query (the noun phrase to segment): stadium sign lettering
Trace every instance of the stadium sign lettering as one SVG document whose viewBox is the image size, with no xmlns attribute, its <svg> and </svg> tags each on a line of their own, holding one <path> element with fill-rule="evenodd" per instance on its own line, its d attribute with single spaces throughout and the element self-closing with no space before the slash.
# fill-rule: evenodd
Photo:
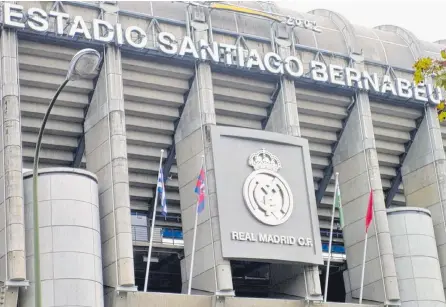
<svg viewBox="0 0 446 307">
<path fill-rule="evenodd" d="M 235 231 L 231 231 L 231 240 L 240 241 L 265 243 L 287 245 L 295 245 L 311 247 L 313 246 L 313 242 L 311 238 L 298 237 L 290 236 L 282 236 L 270 234 L 258 233 L 241 232 Z"/>
<path fill-rule="evenodd" d="M 283 58 L 273 52 L 268 52 L 262 56 L 256 49 L 247 50 L 239 46 L 223 43 L 214 42 L 210 44 L 204 40 L 194 43 L 191 37 L 186 36 L 179 42 L 172 33 L 162 32 L 156 36 L 160 51 L 168 55 L 177 56 L 191 56 L 197 59 L 248 69 L 252 68 L 278 75 L 286 75 L 294 79 L 306 77 L 302 60 L 295 56 L 290 56 Z M 429 102 L 437 106 L 443 97 L 441 90 L 430 84 L 423 84 L 415 85 L 412 81 L 402 78 L 392 79 L 389 75 L 385 75 L 380 79 L 376 73 L 370 73 L 350 67 L 344 67 L 312 60 L 309 64 L 309 71 L 308 76 L 315 81 L 384 94 L 392 95 L 405 99 L 414 99 L 423 103 Z M 81 36 L 86 39 L 104 43 L 113 43 L 119 46 L 125 44 L 138 49 L 146 48 L 148 41 L 148 35 L 143 29 L 137 26 L 130 26 L 125 29 L 119 23 L 114 26 L 106 21 L 98 19 L 92 19 L 92 29 L 88 28 L 86 23 L 82 16 L 74 16 L 68 30 L 68 36 L 73 37 Z M 23 6 L 6 2 L 3 6 L 3 26 L 19 29 L 28 28 L 37 32 L 47 32 L 49 28 L 49 19 L 54 20 L 55 34 L 64 36 L 66 23 L 70 17 L 68 13 L 52 11 L 48 13 L 40 8 L 29 8 L 25 14 Z"/>
<path fill-rule="evenodd" d="M 284 74 L 292 78 L 296 79 L 304 77 L 304 66 L 301 60 L 295 56 L 289 56 L 283 59 L 277 54 L 273 52 L 267 52 L 262 57 L 256 49 L 245 50 L 244 48 L 234 45 L 214 42 L 210 44 L 204 40 L 200 40 L 197 47 L 190 37 L 185 36 L 181 42 L 178 42 L 173 34 L 166 32 L 161 32 L 158 36 L 159 47 L 162 52 L 171 55 L 185 56 L 186 55 L 192 56 L 197 59 L 206 60 L 217 63 L 223 63 L 229 66 L 235 66 L 248 69 L 255 68 L 261 71 L 266 71 L 273 74 Z M 309 64 L 309 77 L 316 81 L 347 87 L 352 87 L 367 91 L 372 91 L 384 94 L 388 94 L 407 99 L 414 99 L 423 102 L 429 102 L 437 105 L 442 99 L 442 93 L 440 89 L 435 87 L 431 84 L 416 84 L 403 78 L 396 78 L 393 81 L 390 75 L 385 75 L 380 79 L 376 73 L 371 74 L 366 71 L 360 71 L 351 67 L 344 67 L 332 64 L 328 65 L 322 62 L 312 60 Z"/>
</svg>

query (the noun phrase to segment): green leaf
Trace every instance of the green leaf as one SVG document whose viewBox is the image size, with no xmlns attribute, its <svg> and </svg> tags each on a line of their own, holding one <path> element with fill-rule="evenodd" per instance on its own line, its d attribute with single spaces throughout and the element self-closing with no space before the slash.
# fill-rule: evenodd
<svg viewBox="0 0 446 307">
<path fill-rule="evenodd" d="M 444 59 L 446 59 L 446 50 L 441 50 L 441 57 Z"/>
<path fill-rule="evenodd" d="M 435 82 L 436 86 L 441 88 L 446 89 L 446 73 L 442 72 L 442 73 L 436 76 L 435 78 Z"/>
<path fill-rule="evenodd" d="M 438 116 L 438 117 L 441 123 L 442 122 L 446 119 L 446 112 L 445 111 L 441 112 Z"/>
</svg>

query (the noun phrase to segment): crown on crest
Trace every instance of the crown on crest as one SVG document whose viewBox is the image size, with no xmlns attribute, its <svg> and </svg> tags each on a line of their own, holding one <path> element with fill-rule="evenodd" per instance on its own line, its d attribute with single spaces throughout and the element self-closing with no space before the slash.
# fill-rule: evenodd
<svg viewBox="0 0 446 307">
<path fill-rule="evenodd" d="M 274 155 L 262 148 L 261 150 L 250 155 L 248 162 L 248 164 L 254 168 L 254 170 L 264 169 L 269 170 L 276 172 L 281 168 L 281 164 L 278 158 Z"/>
</svg>

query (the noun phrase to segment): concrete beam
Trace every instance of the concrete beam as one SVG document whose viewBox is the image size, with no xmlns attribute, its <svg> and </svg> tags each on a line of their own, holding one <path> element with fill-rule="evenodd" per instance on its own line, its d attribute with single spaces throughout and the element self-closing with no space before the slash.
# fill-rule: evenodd
<svg viewBox="0 0 446 307">
<path fill-rule="evenodd" d="M 134 291 L 134 266 L 130 206 L 127 148 L 124 104 L 121 59 L 121 50 L 116 46 L 107 46 L 104 56 L 104 63 L 98 79 L 84 125 L 85 133 L 85 150 L 87 161 L 87 169 L 97 175 L 98 179 L 102 249 L 103 259 L 102 263 L 105 292 L 113 297 L 117 292 Z M 113 24 L 118 23 L 117 6 L 101 2 L 103 20 Z"/>
<path fill-rule="evenodd" d="M 18 297 L 20 286 L 14 286 L 0 285 L 0 307 L 17 307 L 18 305 Z"/>
<path fill-rule="evenodd" d="M 401 169 L 402 179 L 404 187 L 404 191 L 407 207 L 418 207 L 428 209 L 431 213 L 435 234 L 441 273 L 445 290 L 446 280 L 446 234 L 445 230 L 446 216 L 446 183 L 445 179 L 446 169 L 446 155 L 444 150 L 441 131 L 441 127 L 437 117 L 437 111 L 435 107 L 430 106 L 426 106 L 424 117 L 405 159 Z"/>
<path fill-rule="evenodd" d="M 400 299 L 394 261 L 393 252 L 391 245 L 387 217 L 385 213 L 385 205 L 381 182 L 370 108 L 370 104 L 366 93 L 359 93 L 348 122 L 333 159 L 335 171 L 339 172 L 339 181 L 343 205 L 345 226 L 343 230 L 348 269 L 345 273 L 344 279 L 347 293 L 347 302 L 351 302 L 359 297 L 360 278 L 362 267 L 362 251 L 364 247 L 364 221 L 367 202 L 371 190 L 374 196 L 374 217 L 373 222 L 368 232 L 367 263 L 365 269 L 364 296 L 365 300 L 383 303 L 387 306 L 399 305 Z"/>
<path fill-rule="evenodd" d="M 279 307 L 360 307 L 382 307 L 382 305 L 370 305 L 364 304 L 360 305 L 356 304 L 340 303 L 334 303 L 330 302 L 326 303 L 313 303 L 303 300 L 270 299 L 254 298 L 231 297 L 213 296 L 183 295 L 164 293 L 139 292 L 130 294 L 122 301 L 122 305 L 113 305 L 119 307 L 146 306 L 151 306 L 155 307 L 168 306 L 199 307 L 248 307 L 252 306 L 261 307 L 266 307 L 270 306 Z"/>
<path fill-rule="evenodd" d="M 174 129 L 172 139 L 172 144 L 168 151 L 167 157 L 164 163 L 163 170 L 163 175 L 166 182 L 169 177 L 170 173 L 170 171 L 175 161 L 176 155 L 175 138 L 175 134 L 178 128 L 178 125 L 183 113 L 183 111 L 186 106 L 189 94 L 195 78 L 195 73 L 189 80 L 188 82 L 189 86 L 189 90 L 184 93 L 183 98 L 184 102 L 183 104 L 179 109 L 179 117 L 174 123 Z"/>
<path fill-rule="evenodd" d="M 348 301 L 353 301 L 358 295 L 359 283 L 357 277 L 357 273 L 362 267 L 359 257 L 354 251 L 363 246 L 364 237 L 358 236 L 359 228 L 363 226 L 363 212 L 357 209 L 372 190 L 375 197 L 374 204 L 374 212 L 373 229 L 374 237 L 369 239 L 369 243 L 377 251 L 373 253 L 374 260 L 369 252 L 369 262 L 373 263 L 366 266 L 366 279 L 364 289 L 364 299 L 384 303 L 384 305 L 400 304 L 400 297 L 389 233 L 387 216 L 381 212 L 385 210 L 385 206 L 379 169 L 368 94 L 361 91 L 356 95 L 356 102 L 352 110 L 355 114 L 346 124 L 345 131 L 336 149 L 335 155 L 332 159 L 334 167 L 340 174 L 340 185 L 343 201 L 346 226 L 344 230 L 344 244 L 346 248 L 348 269 L 345 273 L 345 282 Z M 361 71 L 365 70 L 363 51 L 357 42 L 354 28 L 346 18 L 339 14 L 326 10 L 316 10 L 312 13 L 322 16 L 329 17 L 335 24 L 343 35 L 349 52 L 351 66 Z"/>
<path fill-rule="evenodd" d="M 395 178 L 392 181 L 391 186 L 386 195 L 385 202 L 387 209 L 391 206 L 393 199 L 397 192 L 402 181 L 402 176 L 401 169 L 403 165 L 409 151 L 414 142 L 414 140 L 425 115 L 424 111 L 422 116 L 416 120 L 416 128 L 410 132 L 410 140 L 405 143 L 405 153 L 399 157 L 400 161 L 400 165 L 397 170 Z"/>
<path fill-rule="evenodd" d="M 320 284 L 318 267 L 311 265 L 301 265 L 271 264 L 271 289 L 272 295 L 279 296 L 301 297 L 311 301 L 320 301 L 323 299 Z M 297 137 L 301 136 L 295 85 L 294 81 L 284 76 L 281 76 L 276 91 L 273 95 L 273 104 L 267 114 L 269 114 L 264 130 L 280 133 Z M 293 46 L 291 36 L 291 28 L 283 24 L 273 24 L 273 41 L 278 54 L 283 58 L 292 55 Z"/>
<path fill-rule="evenodd" d="M 85 129 L 84 131 L 85 119 L 86 117 L 92 100 L 93 94 L 96 88 L 99 77 L 99 74 L 94 78 L 93 83 L 93 89 L 89 95 L 88 102 L 88 103 L 84 109 L 84 117 L 82 123 L 82 128 L 83 132 L 80 138 L 79 139 L 78 145 L 74 153 L 72 167 L 75 168 L 79 168 L 81 164 L 82 160 L 85 150 Z M 98 69 L 99 73 L 102 69 L 102 67 L 104 62 L 102 61 Z"/>
<path fill-rule="evenodd" d="M 17 49 L 18 40 L 15 30 L 7 29 L 2 29 L 0 41 L 1 91 L 1 106 L 0 139 L 0 188 L 2 192 L 0 199 L 0 233 L 1 240 L 0 249 L 0 282 L 7 282 L 11 280 L 22 281 L 27 278 L 26 269 L 25 246 L 24 204 L 23 195 L 22 162 L 21 125 L 18 68 L 19 67 Z"/>
<path fill-rule="evenodd" d="M 271 96 L 271 104 L 268 108 L 267 111 L 267 115 L 265 119 L 261 121 L 263 122 L 261 124 L 262 126 L 262 130 L 265 130 L 268 123 L 270 119 L 272 111 L 274 108 L 275 103 L 277 100 L 277 98 L 281 90 L 281 82 L 276 83 L 276 87 L 272 95 Z"/>
<path fill-rule="evenodd" d="M 216 191 L 214 168 L 211 140 L 207 137 L 210 126 L 216 125 L 216 118 L 214 102 L 214 96 L 211 67 L 209 63 L 197 62 L 195 68 L 195 78 L 188 94 L 186 103 L 175 134 L 176 158 L 178 172 L 181 210 L 184 236 L 184 248 L 185 258 L 181 260 L 183 292 L 187 292 L 191 262 L 192 244 L 196 205 L 196 197 L 192 191 L 204 160 L 206 180 L 206 205 L 203 213 L 199 215 L 197 225 L 197 232 L 204 235 L 197 237 L 192 280 L 192 293 L 201 293 L 207 295 L 224 292 L 229 295 L 233 295 L 233 288 L 230 261 L 222 257 L 220 235 L 218 229 L 219 218 Z M 205 20 L 207 16 L 202 10 L 196 10 L 190 7 L 188 11 L 188 22 L 195 42 L 202 40 L 209 41 L 209 27 Z"/>
<path fill-rule="evenodd" d="M 347 124 L 350 117 L 351 111 L 356 101 L 354 100 L 352 104 L 348 107 L 347 112 L 347 116 L 342 121 L 342 128 L 337 134 L 337 140 L 332 146 L 329 165 L 324 169 L 324 174 L 322 178 L 319 183 L 318 189 L 316 192 L 316 203 L 319 205 L 323 197 L 331 179 L 333 174 L 333 164 L 332 160 L 340 140 L 345 130 Z"/>
<path fill-rule="evenodd" d="M 192 86 L 195 77 L 195 73 L 189 80 L 189 90 L 187 90 L 183 96 L 184 101 L 183 105 L 179 109 L 179 117 L 174 123 L 174 128 L 172 138 L 172 144 L 167 151 L 167 156 L 164 161 L 163 168 L 163 178 L 166 183 L 169 178 L 171 169 L 175 161 L 176 155 L 175 135 L 184 109 L 186 105 L 188 96 Z M 148 214 L 147 216 L 152 216 L 154 207 L 154 198 L 153 198 L 149 207 Z M 155 195 L 157 187 L 155 186 L 153 189 L 153 195 Z"/>
</svg>

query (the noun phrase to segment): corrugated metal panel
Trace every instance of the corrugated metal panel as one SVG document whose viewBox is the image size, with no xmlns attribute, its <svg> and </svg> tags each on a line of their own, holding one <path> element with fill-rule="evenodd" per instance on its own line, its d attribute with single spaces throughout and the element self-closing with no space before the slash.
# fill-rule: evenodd
<svg viewBox="0 0 446 307">
<path fill-rule="evenodd" d="M 296 88 L 296 94 L 298 106 L 298 111 L 302 137 L 307 138 L 309 142 L 315 190 L 316 192 L 319 187 L 319 183 L 322 179 L 324 175 L 324 169 L 329 165 L 332 146 L 337 140 L 337 134 L 342 128 L 342 120 L 346 118 L 347 114 L 347 109 L 351 102 L 351 97 L 323 93 L 300 88 Z M 321 229 L 329 229 L 332 210 L 332 206 L 334 191 L 334 180 L 332 180 L 327 187 L 323 198 L 318 206 L 318 214 Z M 325 237 L 325 232 L 321 234 L 321 239 L 327 241 L 329 237 Z M 334 242 L 343 242 L 342 238 L 334 238 Z M 336 211 L 336 218 L 338 216 Z"/>
<path fill-rule="evenodd" d="M 64 80 L 71 58 L 79 50 L 52 45 L 43 44 L 20 40 L 18 46 L 19 58 L 20 80 L 21 116 L 23 155 L 24 167 L 30 167 L 32 164 L 38 132 L 49 103 L 59 86 Z M 83 133 L 82 125 L 84 114 L 84 109 L 89 101 L 88 95 L 93 91 L 93 80 L 79 80 L 73 82 L 69 82 L 60 95 L 51 113 L 45 130 L 40 157 L 41 166 L 69 166 L 73 161 L 73 155 L 78 145 L 79 139 Z M 85 156 L 81 166 L 85 167 Z"/>
<path fill-rule="evenodd" d="M 174 132 L 174 121 L 178 119 L 180 114 L 179 108 L 183 105 L 185 93 L 189 90 L 189 80 L 193 75 L 193 68 L 163 64 L 122 57 L 122 67 L 124 90 L 127 142 L 128 161 L 131 203 L 133 207 L 147 208 L 154 196 L 153 191 L 157 182 L 157 175 L 159 164 L 160 150 L 165 149 L 164 157 L 167 157 L 167 149 L 171 146 Z M 177 175 L 177 169 L 174 164 L 171 169 L 172 178 L 166 182 L 166 195 L 171 211 L 180 209 L 171 207 L 180 202 Z"/>
<path fill-rule="evenodd" d="M 375 102 L 371 101 L 370 105 L 375 136 L 379 163 L 383 188 L 384 192 L 390 188 L 394 177 L 396 176 L 396 171 L 400 163 L 399 156 L 405 152 L 405 148 L 404 144 L 410 140 L 410 132 L 416 128 L 416 119 L 422 115 L 422 110 L 415 109 Z M 405 206 L 405 198 L 403 190 L 403 184 L 401 183 L 391 205 L 394 206 Z"/>
<path fill-rule="evenodd" d="M 132 237 L 133 241 L 148 242 L 150 241 L 150 227 L 137 225 L 132 224 Z M 155 226 L 154 229 L 153 243 L 163 243 L 162 233 L 161 235 L 162 228 L 160 227 Z"/>
<path fill-rule="evenodd" d="M 275 84 L 256 80 L 229 75 L 213 72 L 212 76 L 213 84 L 215 108 L 217 124 L 219 125 L 240 127 L 245 128 L 262 129 L 262 120 L 267 117 L 267 109 L 271 104 L 271 97 L 275 88 Z"/>
</svg>

